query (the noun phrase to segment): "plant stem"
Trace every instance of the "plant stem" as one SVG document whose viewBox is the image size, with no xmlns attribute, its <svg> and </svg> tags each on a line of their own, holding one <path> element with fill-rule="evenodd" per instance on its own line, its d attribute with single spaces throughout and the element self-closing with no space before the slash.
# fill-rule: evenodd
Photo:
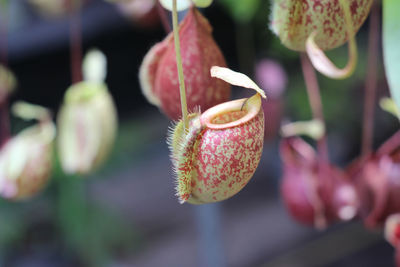
<svg viewBox="0 0 400 267">
<path fill-rule="evenodd" d="M 364 155 L 371 153 L 373 141 L 374 110 L 376 99 L 377 75 L 377 65 L 379 50 L 378 52 L 379 29 L 379 15 L 377 7 L 375 3 L 371 11 L 370 20 L 369 30 L 368 51 L 368 57 L 367 76 L 365 82 L 364 112 L 363 117 L 362 141 L 361 154 Z"/>
<path fill-rule="evenodd" d="M 81 21 L 81 4 L 80 0 L 69 0 L 69 7 L 71 15 L 70 28 L 70 37 L 71 59 L 71 73 L 72 83 L 77 83 L 83 80 L 81 67 L 82 65 L 82 44 Z"/>
<path fill-rule="evenodd" d="M 319 86 L 316 74 L 311 62 L 307 55 L 304 52 L 300 54 L 302 68 L 307 90 L 307 92 L 311 108 L 314 119 L 320 120 L 325 126 L 325 120 L 324 120 L 322 104 Z M 329 157 L 328 152 L 328 148 L 326 138 L 326 133 L 322 138 L 318 140 L 318 150 L 323 160 L 328 161 Z"/>
<path fill-rule="evenodd" d="M 175 46 L 176 58 L 178 74 L 179 83 L 182 113 L 182 119 L 186 130 L 187 128 L 188 130 L 188 111 L 187 104 L 185 87 L 181 53 L 179 36 L 178 21 L 177 4 L 177 0 L 173 0 L 173 11 L 172 15 L 173 29 Z"/>
</svg>

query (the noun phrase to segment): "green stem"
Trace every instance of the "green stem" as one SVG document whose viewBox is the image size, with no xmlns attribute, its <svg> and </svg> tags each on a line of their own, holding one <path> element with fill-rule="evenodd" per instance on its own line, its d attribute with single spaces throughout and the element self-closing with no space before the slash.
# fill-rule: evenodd
<svg viewBox="0 0 400 267">
<path fill-rule="evenodd" d="M 178 24 L 177 1 L 178 0 L 173 0 L 173 11 L 172 15 L 173 28 L 175 47 L 177 66 L 179 83 L 182 113 L 182 119 L 185 126 L 185 129 L 188 129 L 188 110 L 187 106 L 186 95 L 183 70 L 181 53 L 180 46 L 179 33 Z"/>
</svg>

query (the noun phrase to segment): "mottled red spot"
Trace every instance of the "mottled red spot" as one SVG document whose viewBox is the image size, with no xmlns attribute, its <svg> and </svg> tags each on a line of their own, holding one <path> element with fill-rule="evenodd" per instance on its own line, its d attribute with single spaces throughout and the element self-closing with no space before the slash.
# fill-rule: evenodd
<svg viewBox="0 0 400 267">
<path fill-rule="evenodd" d="M 328 34 L 331 38 L 334 32 L 334 29 L 331 27 L 330 22 L 331 21 L 328 20 L 324 21 L 324 33 Z"/>
<path fill-rule="evenodd" d="M 330 15 L 333 11 L 332 3 L 330 2 L 329 1 L 326 5 L 327 13 Z"/>
<path fill-rule="evenodd" d="M 308 26 L 307 25 L 312 23 L 312 20 L 311 15 L 307 15 L 306 18 L 306 24 L 304 25 Z"/>
<path fill-rule="evenodd" d="M 231 169 L 236 169 L 234 170 L 238 169 L 239 165 L 241 162 L 239 159 L 233 158 L 232 157 L 231 162 L 230 166 L 231 164 Z"/>
<path fill-rule="evenodd" d="M 313 6 L 313 10 L 316 12 L 321 12 L 322 14 L 323 10 L 323 5 L 322 5 L 320 0 L 315 0 Z"/>
<path fill-rule="evenodd" d="M 214 178 L 216 179 L 213 179 L 213 184 L 216 188 L 221 182 L 222 181 L 218 179 L 218 178 Z"/>
<path fill-rule="evenodd" d="M 186 194 L 181 195 L 181 199 L 184 201 L 187 201 L 189 199 L 190 195 L 188 193 L 184 193 Z"/>
<path fill-rule="evenodd" d="M 296 26 L 297 25 L 301 25 L 303 20 L 303 16 L 301 15 L 296 16 L 299 18 L 295 21 Z"/>
<path fill-rule="evenodd" d="M 336 8 L 334 11 L 334 13 L 338 14 L 342 13 L 340 12 L 341 10 L 341 8 L 339 4 L 338 0 L 334 0 L 334 5 Z"/>
<path fill-rule="evenodd" d="M 305 12 L 309 10 L 309 4 L 307 0 L 302 0 L 302 4 L 303 12 Z"/>
<path fill-rule="evenodd" d="M 350 6 L 351 14 L 353 16 L 357 15 L 357 10 L 359 7 L 357 1 L 353 1 Z"/>
<path fill-rule="evenodd" d="M 189 174 L 192 168 L 191 166 L 191 164 L 192 166 L 191 161 L 186 161 L 185 163 L 180 165 L 181 167 L 177 169 L 186 175 Z"/>
</svg>

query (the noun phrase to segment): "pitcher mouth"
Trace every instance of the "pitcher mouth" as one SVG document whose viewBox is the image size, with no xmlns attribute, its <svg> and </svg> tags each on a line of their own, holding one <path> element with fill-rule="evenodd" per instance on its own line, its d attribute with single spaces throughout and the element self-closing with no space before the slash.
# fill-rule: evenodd
<svg viewBox="0 0 400 267">
<path fill-rule="evenodd" d="M 249 121 L 255 117 L 259 112 L 261 108 L 261 98 L 259 94 L 257 94 L 249 98 L 247 98 L 236 100 L 230 101 L 213 107 L 204 112 L 201 116 L 201 123 L 208 128 L 213 129 L 222 129 L 235 127 L 245 123 Z"/>
</svg>

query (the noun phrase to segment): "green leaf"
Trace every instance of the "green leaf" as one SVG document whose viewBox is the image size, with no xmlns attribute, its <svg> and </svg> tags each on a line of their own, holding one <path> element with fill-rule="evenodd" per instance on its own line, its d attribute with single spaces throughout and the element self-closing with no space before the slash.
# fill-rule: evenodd
<svg viewBox="0 0 400 267">
<path fill-rule="evenodd" d="M 235 20 L 242 23 L 249 22 L 254 16 L 258 10 L 260 6 L 261 1 L 259 0 L 219 0 L 221 1 L 217 1 L 222 4 L 230 11 L 232 15 Z"/>
<path fill-rule="evenodd" d="M 383 45 L 384 63 L 385 67 L 386 75 L 390 89 L 391 94 L 396 104 L 400 109 L 400 50 L 399 46 L 400 42 L 400 18 L 399 14 L 400 8 L 400 0 L 383 0 Z"/>
</svg>

